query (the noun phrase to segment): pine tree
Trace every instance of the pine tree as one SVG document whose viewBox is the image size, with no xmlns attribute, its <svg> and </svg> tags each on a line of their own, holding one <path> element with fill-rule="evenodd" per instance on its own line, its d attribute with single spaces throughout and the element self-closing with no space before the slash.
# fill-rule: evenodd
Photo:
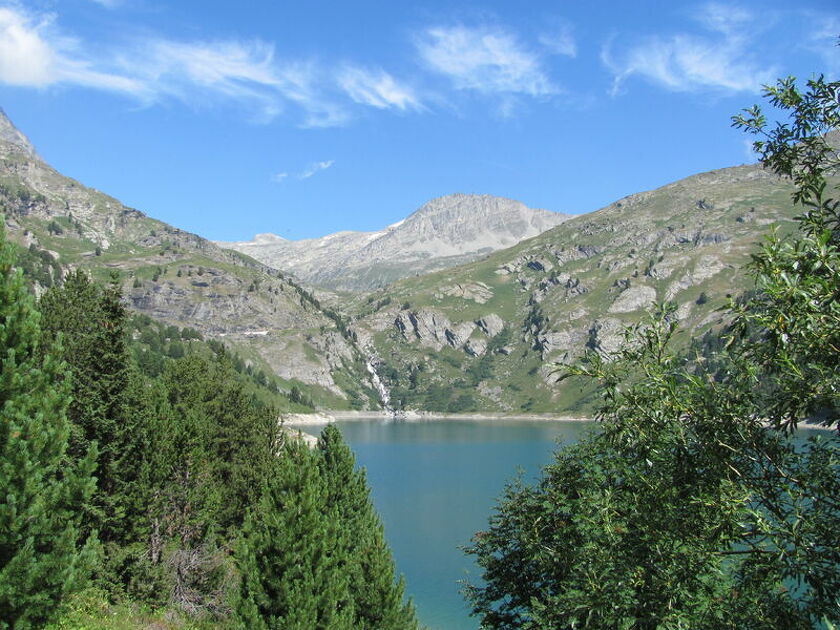
<svg viewBox="0 0 840 630">
<path fill-rule="evenodd" d="M 350 579 L 350 594 L 354 602 L 355 618 L 354 627 L 359 629 L 382 630 L 402 630 L 418 627 L 412 602 L 404 603 L 404 580 L 395 580 L 395 570 L 393 558 L 384 536 L 383 526 L 372 504 L 364 470 L 356 470 L 354 455 L 334 425 L 328 425 L 322 432 L 319 443 L 321 473 L 326 485 L 327 512 L 339 527 L 338 539 L 342 547 L 341 556 L 346 559 L 346 571 Z"/>
<path fill-rule="evenodd" d="M 355 629 L 353 604 L 348 590 L 349 575 L 344 569 L 347 563 L 336 537 L 337 529 L 325 511 L 326 493 L 315 459 L 306 446 L 293 438 L 282 446 L 275 473 L 268 482 L 263 497 L 247 518 L 237 553 L 242 579 L 240 599 L 236 610 L 242 628 L 280 630 L 345 630 Z"/>
<path fill-rule="evenodd" d="M 175 415 L 183 419 L 191 414 L 204 425 L 194 438 L 201 443 L 212 476 L 212 482 L 218 489 L 220 500 L 214 519 L 221 530 L 237 531 L 241 528 L 246 510 L 258 501 L 261 495 L 261 483 L 276 464 L 277 412 L 258 403 L 237 377 L 230 358 L 226 356 L 207 358 L 196 354 L 168 364 L 162 380 Z"/>
<path fill-rule="evenodd" d="M 78 458 L 95 443 L 97 447 L 97 490 L 86 514 L 85 526 L 98 530 L 100 539 L 104 542 L 118 541 L 124 528 L 124 506 L 120 495 L 125 475 L 132 475 L 133 465 L 124 466 L 123 458 L 135 437 L 130 433 L 135 424 L 132 417 L 141 401 L 130 399 L 139 391 L 131 386 L 131 364 L 127 344 L 126 324 L 127 316 L 118 285 L 114 283 L 104 288 L 92 282 L 85 272 L 78 270 L 68 275 L 62 287 L 54 287 L 41 298 L 40 306 L 43 316 L 43 333 L 48 344 L 62 334 L 71 375 L 72 401 L 67 412 L 71 423 L 70 454 Z"/>
<path fill-rule="evenodd" d="M 69 427 L 67 409 L 70 399 L 66 367 L 57 354 L 57 348 L 43 353 L 39 348 L 40 338 L 39 315 L 19 273 L 12 267 L 12 251 L 0 226 L 0 412 L 0 628 L 22 629 L 42 626 L 64 596 L 83 584 L 93 558 L 93 539 L 81 544 L 79 537 L 79 508 L 93 490 L 93 450 L 78 460 L 69 459 L 67 452 Z"/>
</svg>

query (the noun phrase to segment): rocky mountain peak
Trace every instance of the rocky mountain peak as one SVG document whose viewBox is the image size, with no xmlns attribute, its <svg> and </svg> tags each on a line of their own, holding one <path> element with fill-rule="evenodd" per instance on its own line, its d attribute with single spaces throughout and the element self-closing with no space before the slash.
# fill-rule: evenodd
<svg viewBox="0 0 840 630">
<path fill-rule="evenodd" d="M 38 157 L 34 147 L 25 135 L 15 127 L 2 108 L 0 108 L 0 141 L 17 146 L 31 157 L 36 158 Z"/>
<path fill-rule="evenodd" d="M 472 194 L 456 193 L 433 199 L 425 204 L 406 219 L 402 227 L 405 231 L 426 231 L 446 241 L 457 242 L 463 247 L 468 244 L 464 240 L 482 240 L 481 235 L 493 234 L 495 236 L 513 237 L 516 241 L 533 236 L 566 220 L 569 216 L 546 210 L 530 208 L 523 203 L 512 199 L 485 194 Z"/>
<path fill-rule="evenodd" d="M 568 219 L 568 215 L 531 208 L 518 201 L 487 195 L 457 193 L 436 198 L 426 203 L 406 218 L 376 232 L 339 232 L 315 239 L 289 241 L 263 234 L 248 242 L 218 244 L 247 254 L 267 264 L 295 274 L 305 281 L 331 289 L 366 290 L 405 277 L 466 262 L 537 235 Z"/>
<path fill-rule="evenodd" d="M 280 243 L 287 242 L 287 239 L 273 233 L 260 233 L 255 235 L 253 242 L 263 244 Z"/>
</svg>

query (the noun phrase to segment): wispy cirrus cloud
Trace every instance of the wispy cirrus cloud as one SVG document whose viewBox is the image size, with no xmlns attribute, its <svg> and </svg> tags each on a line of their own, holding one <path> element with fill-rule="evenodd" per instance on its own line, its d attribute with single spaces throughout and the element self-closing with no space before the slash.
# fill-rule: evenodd
<svg viewBox="0 0 840 630">
<path fill-rule="evenodd" d="M 393 108 L 401 110 L 412 109 L 421 109 L 422 105 L 418 96 L 409 86 L 400 83 L 389 74 L 380 69 L 372 70 L 356 66 L 347 66 L 340 71 L 338 78 L 338 82 L 340 86 L 354 102 L 380 109 L 388 109 Z"/>
<path fill-rule="evenodd" d="M 552 95 L 558 91 L 549 79 L 539 56 L 523 45 L 515 35 L 499 27 L 438 26 L 426 30 L 416 38 L 415 43 L 422 62 L 431 70 L 448 78 L 456 89 L 471 90 L 486 94 L 508 94 L 534 96 Z"/>
<path fill-rule="evenodd" d="M 271 180 L 276 183 L 283 183 L 290 177 L 299 180 L 305 180 L 310 178 L 322 171 L 329 169 L 336 163 L 331 159 L 329 160 L 319 161 L 311 163 L 303 170 L 293 175 L 288 172 L 279 172 L 272 175 Z"/>
<path fill-rule="evenodd" d="M 297 178 L 302 180 L 307 179 L 319 172 L 328 169 L 334 165 L 335 161 L 333 160 L 327 160 L 325 161 L 315 162 L 297 176 Z"/>
<path fill-rule="evenodd" d="M 618 49 L 611 42 L 602 48 L 601 61 L 613 72 L 614 78 L 611 92 L 616 95 L 630 77 L 637 75 L 671 91 L 693 91 L 712 88 L 727 91 L 755 91 L 776 76 L 777 69 L 754 57 L 751 52 L 751 43 L 756 34 L 757 17 L 742 8 L 714 3 L 703 5 L 693 16 L 705 32 L 698 34 L 681 33 L 668 36 L 651 36 L 629 47 Z"/>
<path fill-rule="evenodd" d="M 59 85 L 76 86 L 122 93 L 148 106 L 173 98 L 193 107 L 231 103 L 241 107 L 257 120 L 266 122 L 288 112 L 303 127 L 330 127 L 344 125 L 351 119 L 353 104 L 382 109 L 419 109 L 419 99 L 411 90 L 382 70 L 374 72 L 346 66 L 339 76 L 331 69 L 308 59 L 278 59 L 273 44 L 258 39 L 242 40 L 181 41 L 151 36 L 135 37 L 126 36 L 119 46 L 91 51 L 78 39 L 68 36 L 56 27 L 54 15 L 35 14 L 14 5 L 0 8 L 0 83 L 37 88 Z M 119 0 L 101 0 L 108 5 Z"/>
<path fill-rule="evenodd" d="M 564 21 L 559 21 L 554 28 L 542 33 L 538 39 L 539 43 L 552 54 L 573 58 L 577 56 L 577 43 L 573 34 L 572 26 L 568 23 Z"/>
<path fill-rule="evenodd" d="M 313 87 L 315 68 L 302 63 L 277 63 L 273 45 L 258 40 L 244 41 L 228 40 L 197 42 L 180 42 L 162 39 L 141 41 L 118 56 L 118 65 L 124 73 L 138 78 L 151 93 L 154 100 L 171 96 L 188 103 L 222 101 L 238 102 L 257 112 L 262 119 L 269 120 L 281 113 L 291 103 L 299 105 L 308 113 L 320 102 Z"/>
<path fill-rule="evenodd" d="M 76 39 L 66 36 L 55 27 L 54 16 L 34 15 L 9 7 L 0 9 L 0 83 L 41 88 L 56 85 L 71 85 L 123 93 L 133 97 L 145 104 L 151 104 L 169 98 L 175 98 L 191 105 L 215 100 L 237 102 L 257 113 L 260 118 L 271 119 L 291 103 L 304 110 L 305 123 L 315 126 L 339 124 L 345 120 L 336 106 L 320 97 L 313 85 L 315 68 L 303 63 L 280 63 L 275 58 L 273 46 L 258 40 L 236 41 L 183 42 L 150 38 L 127 43 L 115 51 L 93 55 Z"/>
</svg>

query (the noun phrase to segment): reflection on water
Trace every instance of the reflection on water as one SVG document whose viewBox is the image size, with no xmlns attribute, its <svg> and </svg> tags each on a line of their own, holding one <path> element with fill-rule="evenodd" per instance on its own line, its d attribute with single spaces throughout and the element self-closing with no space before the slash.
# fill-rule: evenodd
<svg viewBox="0 0 840 630">
<path fill-rule="evenodd" d="M 427 421 L 395 422 L 380 420 L 338 422 L 359 463 L 366 468 L 375 504 L 382 517 L 387 538 L 392 547 L 399 571 L 405 575 L 408 591 L 414 598 L 421 621 L 432 630 L 457 630 L 478 628 L 478 622 L 471 618 L 459 591 L 459 580 L 478 578 L 477 570 L 460 550 L 477 530 L 485 529 L 495 501 L 520 468 L 526 480 L 532 480 L 550 460 L 556 441 L 575 442 L 591 427 L 590 423 L 575 422 L 473 421 Z M 307 431 L 317 434 L 320 428 L 308 426 Z"/>
</svg>

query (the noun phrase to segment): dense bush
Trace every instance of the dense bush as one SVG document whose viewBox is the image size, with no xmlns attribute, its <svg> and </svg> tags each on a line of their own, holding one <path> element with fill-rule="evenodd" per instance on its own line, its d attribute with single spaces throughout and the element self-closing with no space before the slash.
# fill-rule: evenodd
<svg viewBox="0 0 840 630">
<path fill-rule="evenodd" d="M 749 267 L 757 290 L 732 304 L 726 343 L 706 345 L 714 353 L 691 360 L 669 349 L 676 325 L 673 306 L 662 306 L 649 322 L 629 328 L 624 349 L 608 357 L 593 351 L 570 373 L 599 379 L 604 390 L 597 431 L 579 444 L 561 449 L 536 486 L 510 485 L 486 531 L 478 533 L 468 550 L 484 570 L 484 583 L 467 587 L 466 593 L 484 628 L 768 628 L 835 627 L 840 621 L 840 322 L 840 204 L 829 197 L 826 177 L 836 175 L 840 160 L 825 134 L 840 127 L 839 83 L 817 78 L 802 92 L 790 78 L 767 90 L 772 103 L 791 113 L 791 122 L 770 127 L 757 106 L 735 118 L 735 124 L 763 137 L 756 145 L 766 166 L 796 183 L 794 202 L 803 206 L 798 233 L 786 239 L 771 233 Z M 832 430 L 802 443 L 793 431 L 804 418 L 818 419 Z"/>
</svg>

